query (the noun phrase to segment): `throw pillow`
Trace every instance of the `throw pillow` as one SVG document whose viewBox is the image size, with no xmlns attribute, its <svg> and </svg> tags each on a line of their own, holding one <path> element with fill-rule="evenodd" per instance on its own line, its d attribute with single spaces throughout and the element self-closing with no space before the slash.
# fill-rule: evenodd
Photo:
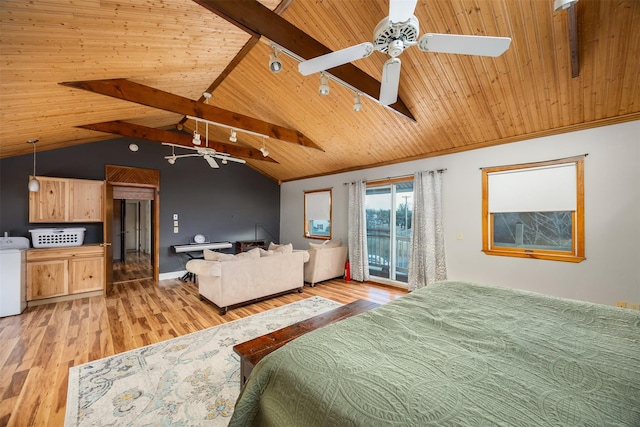
<svg viewBox="0 0 640 427">
<path fill-rule="evenodd" d="M 248 251 L 240 253 L 236 255 L 235 254 L 234 260 L 247 259 L 256 259 L 260 258 L 260 250 L 259 248 L 255 248 Z"/>
<path fill-rule="evenodd" d="M 227 255 L 207 249 L 204 249 L 203 252 L 204 258 L 205 260 L 214 261 L 220 261 L 220 255 Z"/>
<path fill-rule="evenodd" d="M 274 251 L 274 253 L 279 254 L 285 254 L 292 253 L 293 251 L 293 247 L 291 243 L 287 244 L 278 245 L 271 242 L 268 248 L 269 251 Z"/>
<path fill-rule="evenodd" d="M 260 253 L 260 257 L 267 257 L 275 255 L 275 252 L 272 250 L 267 250 L 260 248 L 259 249 Z"/>
<path fill-rule="evenodd" d="M 318 249 L 333 248 L 342 246 L 342 240 L 340 239 L 331 239 L 333 240 L 328 240 L 320 244 L 313 243 L 309 243 L 309 248 L 312 249 Z"/>
</svg>

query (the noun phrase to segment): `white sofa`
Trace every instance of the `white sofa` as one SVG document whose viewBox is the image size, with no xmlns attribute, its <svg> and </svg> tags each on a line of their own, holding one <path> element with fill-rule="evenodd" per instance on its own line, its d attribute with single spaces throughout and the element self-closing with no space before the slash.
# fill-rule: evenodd
<svg viewBox="0 0 640 427">
<path fill-rule="evenodd" d="M 345 264 L 349 250 L 346 246 L 328 247 L 322 247 L 322 245 L 313 246 L 308 250 L 309 254 L 309 260 L 304 266 L 304 281 L 308 283 L 313 287 L 317 283 L 322 281 L 344 276 L 345 270 Z"/>
<path fill-rule="evenodd" d="M 224 315 L 230 307 L 244 305 L 262 299 L 296 290 L 301 293 L 304 285 L 303 278 L 303 267 L 308 255 L 306 251 L 287 253 L 274 253 L 274 251 L 265 251 L 257 248 L 248 252 L 237 255 L 233 258 L 228 254 L 226 260 L 221 261 L 205 260 L 192 260 L 187 263 L 186 267 L 189 272 L 196 274 L 201 299 L 206 299 L 220 308 L 220 312 Z M 244 256 L 250 253 L 259 255 L 260 251 L 267 256 Z"/>
</svg>

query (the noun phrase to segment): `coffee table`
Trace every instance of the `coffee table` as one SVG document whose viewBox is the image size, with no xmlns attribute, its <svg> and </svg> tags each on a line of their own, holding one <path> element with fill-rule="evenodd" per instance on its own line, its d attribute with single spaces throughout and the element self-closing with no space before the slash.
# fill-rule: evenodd
<svg viewBox="0 0 640 427">
<path fill-rule="evenodd" d="M 232 349 L 240 356 L 241 370 L 241 386 L 244 386 L 252 370 L 259 361 L 268 354 L 283 346 L 290 341 L 308 332 L 380 306 L 380 304 L 365 300 L 357 300 L 353 302 L 305 320 L 248 341 L 235 345 Z"/>
</svg>

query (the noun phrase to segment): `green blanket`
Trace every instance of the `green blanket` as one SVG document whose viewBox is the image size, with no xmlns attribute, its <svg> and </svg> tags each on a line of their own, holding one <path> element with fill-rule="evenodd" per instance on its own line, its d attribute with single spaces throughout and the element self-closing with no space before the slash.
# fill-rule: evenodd
<svg viewBox="0 0 640 427">
<path fill-rule="evenodd" d="M 230 426 L 428 426 L 623 426 L 640 426 L 640 312 L 540 295 L 528 292 L 457 282 L 443 282 L 415 292 L 374 310 L 306 334 L 266 357 L 256 366 L 237 403 Z"/>
</svg>

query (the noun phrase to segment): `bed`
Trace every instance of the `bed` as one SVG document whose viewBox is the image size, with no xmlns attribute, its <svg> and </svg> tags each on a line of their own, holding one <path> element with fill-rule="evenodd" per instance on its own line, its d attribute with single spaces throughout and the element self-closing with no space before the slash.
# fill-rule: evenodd
<svg viewBox="0 0 640 427">
<path fill-rule="evenodd" d="M 429 425 L 476 426 L 640 426 L 640 312 L 546 296 L 528 292 L 461 282 L 442 282 L 414 292 L 384 306 L 304 335 L 266 357 L 255 367 L 236 404 L 230 426 L 425 426 Z"/>
</svg>

